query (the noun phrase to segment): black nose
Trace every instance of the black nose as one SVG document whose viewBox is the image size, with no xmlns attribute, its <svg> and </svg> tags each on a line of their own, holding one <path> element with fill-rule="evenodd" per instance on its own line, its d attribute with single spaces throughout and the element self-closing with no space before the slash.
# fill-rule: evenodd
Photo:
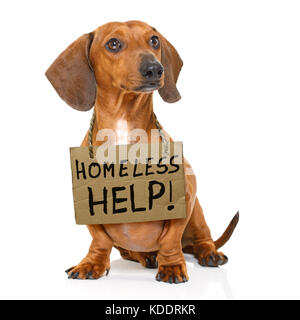
<svg viewBox="0 0 300 320">
<path fill-rule="evenodd" d="M 159 80 L 162 76 L 164 70 L 162 65 L 159 62 L 155 61 L 156 62 L 150 61 L 152 62 L 146 62 L 142 63 L 140 70 L 141 73 L 144 78 L 148 80 Z"/>
</svg>

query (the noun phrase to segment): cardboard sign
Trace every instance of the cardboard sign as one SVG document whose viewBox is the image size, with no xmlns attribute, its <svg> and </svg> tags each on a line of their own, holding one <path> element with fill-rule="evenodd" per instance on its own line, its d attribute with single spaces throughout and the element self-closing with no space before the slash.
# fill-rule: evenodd
<svg viewBox="0 0 300 320">
<path fill-rule="evenodd" d="M 100 147 L 94 147 L 95 158 L 91 159 L 87 147 L 80 147 L 70 148 L 75 216 L 77 224 L 107 224 L 137 222 L 183 218 L 186 216 L 185 185 L 182 148 L 181 141 L 169 144 L 168 156 L 163 156 L 163 149 L 162 144 L 139 144 L 106 146 L 106 152 L 102 151 Z M 108 161 L 105 153 L 111 155 Z"/>
</svg>

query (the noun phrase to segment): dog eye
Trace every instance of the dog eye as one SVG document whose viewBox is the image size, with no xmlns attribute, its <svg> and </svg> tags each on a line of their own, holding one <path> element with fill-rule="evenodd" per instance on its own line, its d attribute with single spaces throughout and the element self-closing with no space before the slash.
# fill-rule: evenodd
<svg viewBox="0 0 300 320">
<path fill-rule="evenodd" d="M 105 46 L 107 50 L 108 50 L 115 53 L 120 51 L 122 49 L 122 45 L 121 41 L 115 38 L 110 39 L 108 42 L 107 42 Z"/>
<path fill-rule="evenodd" d="M 160 46 L 160 42 L 158 37 L 156 36 L 152 36 L 149 41 L 150 46 L 154 48 L 154 49 L 158 49 Z"/>
</svg>

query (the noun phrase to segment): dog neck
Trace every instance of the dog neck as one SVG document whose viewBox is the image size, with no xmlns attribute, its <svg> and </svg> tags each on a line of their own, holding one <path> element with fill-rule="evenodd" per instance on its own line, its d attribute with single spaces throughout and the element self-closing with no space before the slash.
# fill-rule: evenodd
<svg viewBox="0 0 300 320">
<path fill-rule="evenodd" d="M 156 128 L 155 121 L 155 116 L 153 112 L 153 93 L 134 93 L 123 90 L 112 90 L 110 87 L 110 90 L 98 90 L 95 106 L 95 112 L 94 133 L 96 134 L 99 130 L 106 129 L 110 129 L 114 131 L 116 135 L 117 144 L 125 144 L 130 142 L 133 143 L 138 141 L 130 141 L 129 132 L 134 129 L 141 129 L 145 131 L 150 138 L 150 130 Z"/>
</svg>

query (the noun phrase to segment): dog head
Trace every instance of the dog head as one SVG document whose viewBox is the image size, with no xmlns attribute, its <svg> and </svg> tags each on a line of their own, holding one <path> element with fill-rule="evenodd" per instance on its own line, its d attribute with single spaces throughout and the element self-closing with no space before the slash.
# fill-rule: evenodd
<svg viewBox="0 0 300 320">
<path fill-rule="evenodd" d="M 81 111 L 86 111 L 92 108 L 95 102 L 97 89 L 102 90 L 108 90 L 111 86 L 129 92 L 138 92 L 150 93 L 157 89 L 164 101 L 172 103 L 178 101 L 181 97 L 176 87 L 176 83 L 183 63 L 175 48 L 155 29 L 145 23 L 137 21 L 130 21 L 125 23 L 115 22 L 105 24 L 89 34 L 85 34 L 79 38 L 60 54 L 46 72 L 47 77 L 61 98 L 72 107 Z"/>
</svg>

